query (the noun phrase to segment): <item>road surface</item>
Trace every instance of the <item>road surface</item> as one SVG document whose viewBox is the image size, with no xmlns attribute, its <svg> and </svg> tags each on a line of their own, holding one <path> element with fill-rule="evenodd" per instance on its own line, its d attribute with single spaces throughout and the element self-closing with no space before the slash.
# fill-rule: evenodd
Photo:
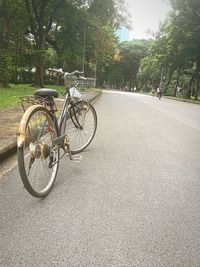
<svg viewBox="0 0 200 267">
<path fill-rule="evenodd" d="M 71 163 L 65 156 L 62 160 L 55 187 L 45 199 L 41 200 L 31 197 L 23 187 L 16 167 L 0 179 L 0 266 L 78 266 L 118 267 L 147 266 L 200 266 L 200 106 L 166 99 L 159 100 L 155 97 L 128 93 L 104 91 L 100 98 L 95 104 L 98 115 L 98 128 L 96 136 L 89 148 L 82 154 L 84 159 L 79 163 Z"/>
</svg>

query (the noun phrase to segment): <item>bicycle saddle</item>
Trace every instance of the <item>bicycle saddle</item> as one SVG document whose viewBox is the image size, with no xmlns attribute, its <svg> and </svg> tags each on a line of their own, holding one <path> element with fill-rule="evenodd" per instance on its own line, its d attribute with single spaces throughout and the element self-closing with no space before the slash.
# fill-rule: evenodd
<svg viewBox="0 0 200 267">
<path fill-rule="evenodd" d="M 57 98 L 58 96 L 58 92 L 56 90 L 47 88 L 44 88 L 36 90 L 37 91 L 33 94 L 36 96 L 45 97 L 47 97 L 49 96 Z"/>
</svg>

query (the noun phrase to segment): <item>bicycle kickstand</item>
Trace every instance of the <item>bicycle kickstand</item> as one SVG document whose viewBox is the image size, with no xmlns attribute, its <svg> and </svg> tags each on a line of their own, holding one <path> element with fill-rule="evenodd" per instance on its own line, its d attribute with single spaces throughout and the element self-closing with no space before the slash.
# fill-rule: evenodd
<svg viewBox="0 0 200 267">
<path fill-rule="evenodd" d="M 65 141 L 65 152 L 68 152 L 69 156 L 69 159 L 72 161 L 76 162 L 80 162 L 82 160 L 82 156 L 80 155 L 72 155 L 72 153 L 70 147 L 68 138 L 66 138 Z"/>
</svg>

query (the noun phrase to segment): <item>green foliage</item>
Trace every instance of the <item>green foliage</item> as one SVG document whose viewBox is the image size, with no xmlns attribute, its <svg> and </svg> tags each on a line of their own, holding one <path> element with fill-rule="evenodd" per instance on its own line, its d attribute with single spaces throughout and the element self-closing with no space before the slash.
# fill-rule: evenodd
<svg viewBox="0 0 200 267">
<path fill-rule="evenodd" d="M 146 40 L 135 40 L 119 44 L 115 35 L 116 29 L 121 25 L 127 25 L 125 1 L 115 0 L 49 0 L 45 1 L 35 0 L 1 0 L 0 5 L 0 86 L 8 86 L 8 83 L 29 82 L 42 86 L 45 80 L 45 70 L 49 67 L 62 67 L 68 71 L 85 69 L 85 75 L 92 77 L 97 76 L 97 84 L 103 86 L 126 87 L 131 88 L 135 86 L 139 89 L 148 90 L 157 86 L 161 83 L 166 94 L 176 95 L 178 86 L 182 88 L 183 95 L 189 98 L 193 96 L 197 99 L 200 89 L 200 0 L 170 0 L 172 10 L 167 19 L 161 26 L 159 32 L 154 39 Z M 36 74 L 30 71 L 36 66 Z"/>
<path fill-rule="evenodd" d="M 69 71 L 82 68 L 83 54 L 83 42 L 85 37 L 85 47 L 84 56 L 86 75 L 94 75 L 95 65 L 99 65 L 108 60 L 111 56 L 113 48 L 116 44 L 117 40 L 115 36 L 115 27 L 121 23 L 124 19 L 120 13 L 123 8 L 123 1 L 113 0 L 102 1 L 96 0 L 89 1 L 73 0 L 69 1 L 65 0 L 56 1 L 52 0 L 43 1 L 35 0 L 15 0 L 5 0 L 0 2 L 0 49 L 5 49 L 6 52 L 0 63 L 0 78 L 5 80 L 0 83 L 5 84 L 9 81 L 18 82 L 26 71 L 36 67 L 36 75 L 35 84 L 40 84 L 42 87 L 44 70 L 49 67 L 63 67 Z M 29 82 L 32 82 L 32 74 L 30 74 Z"/>
<path fill-rule="evenodd" d="M 119 45 L 115 50 L 113 54 L 112 60 L 109 65 L 105 65 L 104 67 L 106 71 L 105 72 L 104 78 L 106 82 L 106 84 L 112 85 L 117 88 L 128 86 L 129 90 L 133 87 L 137 85 L 137 76 L 140 65 L 141 59 L 145 57 L 148 53 L 149 48 L 148 47 L 148 46 L 151 41 L 147 40 L 148 41 L 138 40 L 133 40 L 135 41 L 124 42 L 120 44 Z"/>
<path fill-rule="evenodd" d="M 25 44 L 25 34 L 27 23 L 26 17 L 24 14 L 24 4 L 22 0 L 7 0 L 0 2 L 0 41 L 1 39 L 0 46 L 1 53 L 0 68 L 0 80 L 2 86 L 8 85 L 8 81 L 12 79 L 15 75 L 14 72 L 17 73 L 17 67 L 19 62 L 19 58 L 24 57 L 22 52 Z"/>
<path fill-rule="evenodd" d="M 200 69 L 200 13 L 200 2 L 196 0 L 171 0 L 172 10 L 168 18 L 162 26 L 160 32 L 157 37 L 150 46 L 150 52 L 148 56 L 141 60 L 140 69 L 137 76 L 139 82 L 145 86 L 151 85 L 155 87 L 161 83 L 166 94 L 171 94 L 176 96 L 178 86 L 182 88 L 183 95 L 190 97 L 195 92 L 196 99 L 199 93 L 200 81 L 199 73 Z M 185 75 L 183 70 L 190 70 L 190 75 Z M 196 85 L 194 86 L 195 81 Z"/>
</svg>

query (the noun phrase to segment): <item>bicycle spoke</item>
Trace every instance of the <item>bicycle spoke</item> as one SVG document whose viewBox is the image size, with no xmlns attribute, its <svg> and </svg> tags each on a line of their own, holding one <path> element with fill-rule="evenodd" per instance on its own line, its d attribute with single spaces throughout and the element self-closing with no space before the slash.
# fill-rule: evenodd
<svg viewBox="0 0 200 267">
<path fill-rule="evenodd" d="M 72 109 L 70 113 L 70 117 L 67 121 L 66 126 L 66 131 L 65 131 L 68 136 L 70 142 L 70 146 L 72 153 L 76 153 L 80 152 L 88 146 L 92 140 L 95 134 L 97 125 L 97 120 L 96 113 L 94 109 L 90 104 L 87 104 L 84 102 L 79 105 L 75 106 L 73 110 Z M 82 106 L 84 106 L 87 105 L 87 109 L 82 108 Z"/>
<path fill-rule="evenodd" d="M 19 148 L 19 164 L 21 177 L 24 184 L 27 189 L 32 195 L 40 197 L 47 194 L 50 190 L 55 180 L 58 168 L 59 154 L 59 149 L 52 153 L 51 150 L 53 149 L 52 144 L 53 139 L 57 137 L 57 132 L 55 128 L 54 124 L 52 120 L 43 107 L 39 107 L 39 108 L 33 111 L 29 118 L 27 123 L 26 130 L 25 141 L 21 152 Z M 55 162 L 58 164 L 51 164 Z"/>
</svg>

